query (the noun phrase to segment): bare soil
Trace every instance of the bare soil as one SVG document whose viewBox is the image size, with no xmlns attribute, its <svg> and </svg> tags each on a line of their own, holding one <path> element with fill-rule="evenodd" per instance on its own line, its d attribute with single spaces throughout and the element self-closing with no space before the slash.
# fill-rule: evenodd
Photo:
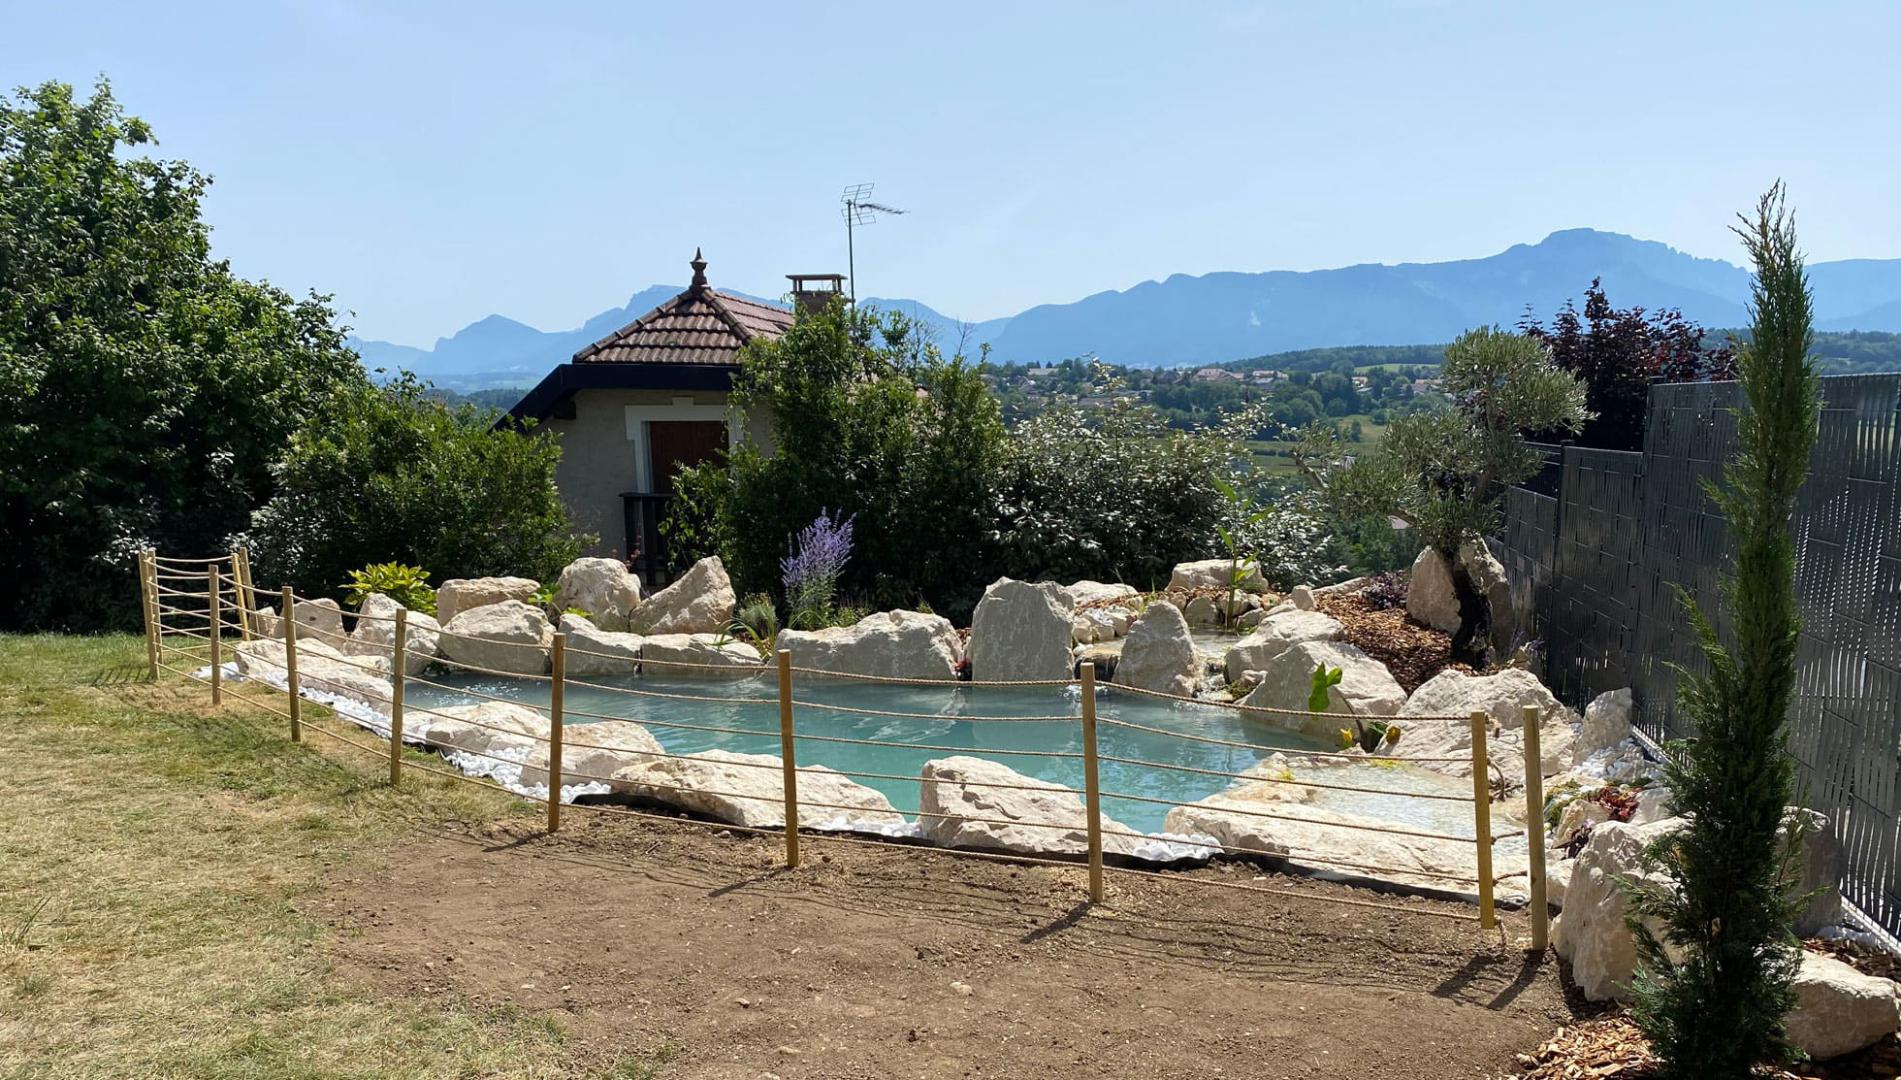
<svg viewBox="0 0 1901 1080">
<path fill-rule="evenodd" d="M 785 871 L 779 839 L 571 810 L 555 837 L 521 827 L 462 825 L 395 851 L 380 869 L 342 869 L 307 906 L 337 930 L 327 947 L 337 975 L 376 992 L 551 1013 L 585 1054 L 659 1053 L 669 1060 L 661 1076 L 698 1078 L 1067 1077 L 1474 1077 L 1516 1073 L 1515 1059 L 1573 1018 L 1555 962 L 1510 945 L 1525 933 L 1522 915 L 1506 912 L 1498 931 L 1431 915 L 1472 909 L 1229 866 L 1195 871 L 1196 876 L 1288 890 L 1288 897 L 1112 873 L 1107 903 L 1088 906 L 1082 869 L 972 860 L 914 847 L 807 838 L 804 867 Z M 1341 899 L 1395 903 L 1402 911 L 1366 910 Z"/>
<path fill-rule="evenodd" d="M 1450 636 L 1412 619 L 1403 605 L 1377 609 L 1362 593 L 1325 594 L 1317 598 L 1317 609 L 1343 623 L 1345 640 L 1386 665 L 1400 686 L 1409 694 L 1436 675 L 1450 667 L 1469 674 L 1473 673 L 1469 665 L 1452 663 L 1450 657 Z"/>
</svg>

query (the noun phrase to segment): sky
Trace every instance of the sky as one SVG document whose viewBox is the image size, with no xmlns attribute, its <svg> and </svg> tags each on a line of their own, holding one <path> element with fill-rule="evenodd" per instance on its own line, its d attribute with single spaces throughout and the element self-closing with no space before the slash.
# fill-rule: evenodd
<svg viewBox="0 0 1901 1080">
<path fill-rule="evenodd" d="M 501 3 L 23 4 L 10 0 L 0 40 L 0 85 L 109 78 L 124 107 L 153 124 L 162 157 L 184 159 L 216 179 L 205 206 L 217 253 L 243 275 L 330 294 L 362 337 L 423 345 L 493 312 L 548 330 L 571 327 L 654 283 L 684 283 L 695 246 L 703 247 L 714 285 L 777 297 L 791 272 L 845 272 L 839 193 L 847 184 L 876 182 L 874 198 L 907 211 L 858 232 L 859 295 L 915 298 L 959 319 L 979 320 L 1167 276 L 1481 257 L 1577 225 L 1627 233 L 1741 263 L 1728 223 L 1777 177 L 1787 181 L 1810 258 L 1901 257 L 1901 66 L 1892 61 L 1901 7 L 1891 3 L 1147 3 Z"/>
</svg>

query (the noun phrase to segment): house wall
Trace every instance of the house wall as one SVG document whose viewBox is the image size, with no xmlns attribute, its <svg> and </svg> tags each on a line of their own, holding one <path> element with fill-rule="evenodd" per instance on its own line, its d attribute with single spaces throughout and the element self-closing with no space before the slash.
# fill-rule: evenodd
<svg viewBox="0 0 1901 1080">
<path fill-rule="evenodd" d="M 666 390 L 583 390 L 574 395 L 575 416 L 571 419 L 547 419 L 536 430 L 560 438 L 563 454 L 556 471 L 556 483 L 575 529 L 598 537 L 585 554 L 624 558 L 627 549 L 621 493 L 652 490 L 644 423 L 657 419 L 720 419 L 729 421 L 729 437 L 743 437 L 771 452 L 773 441 L 769 418 L 753 414 L 734 431 L 727 413 L 728 393 L 704 390 L 685 394 Z"/>
</svg>

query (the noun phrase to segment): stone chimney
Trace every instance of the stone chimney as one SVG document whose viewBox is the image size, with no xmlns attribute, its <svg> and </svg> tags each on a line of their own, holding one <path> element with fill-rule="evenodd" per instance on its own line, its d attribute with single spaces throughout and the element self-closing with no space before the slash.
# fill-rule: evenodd
<svg viewBox="0 0 1901 1080">
<path fill-rule="evenodd" d="M 844 295 L 843 275 L 833 274 L 788 274 L 787 278 L 791 281 L 795 312 L 802 315 L 824 310 L 833 300 Z"/>
</svg>

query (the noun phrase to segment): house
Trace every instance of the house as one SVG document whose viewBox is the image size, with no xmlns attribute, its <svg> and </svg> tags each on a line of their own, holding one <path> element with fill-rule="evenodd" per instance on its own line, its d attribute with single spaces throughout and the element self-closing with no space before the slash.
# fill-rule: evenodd
<svg viewBox="0 0 1901 1080">
<path fill-rule="evenodd" d="M 707 460 L 745 438 L 770 448 L 772 435 L 767 417 L 731 415 L 727 403 L 740 369 L 740 351 L 753 340 L 776 340 L 792 326 L 793 311 L 711 288 L 703 256 L 696 249 L 691 283 L 684 291 L 555 368 L 509 411 L 514 420 L 535 420 L 537 430 L 559 436 L 564 450 L 555 481 L 576 529 L 599 537 L 589 554 L 623 558 L 650 584 L 666 580 L 676 568 L 659 532 L 679 471 Z M 842 293 L 842 275 L 790 275 L 796 305 L 823 305 Z"/>
<path fill-rule="evenodd" d="M 1236 382 L 1243 381 L 1245 377 L 1239 373 L 1215 367 L 1205 367 L 1195 372 L 1195 380 L 1203 382 Z"/>
</svg>

